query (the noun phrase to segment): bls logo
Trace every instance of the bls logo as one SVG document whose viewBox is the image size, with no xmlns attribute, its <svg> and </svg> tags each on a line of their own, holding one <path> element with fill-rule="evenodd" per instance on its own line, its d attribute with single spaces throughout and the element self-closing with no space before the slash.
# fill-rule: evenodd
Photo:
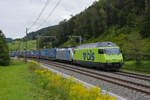
<svg viewBox="0 0 150 100">
<path fill-rule="evenodd" d="M 94 55 L 96 55 L 91 51 L 91 49 L 89 53 L 88 51 L 83 53 L 84 60 L 87 60 L 85 59 L 89 60 L 94 61 L 95 59 Z"/>
</svg>

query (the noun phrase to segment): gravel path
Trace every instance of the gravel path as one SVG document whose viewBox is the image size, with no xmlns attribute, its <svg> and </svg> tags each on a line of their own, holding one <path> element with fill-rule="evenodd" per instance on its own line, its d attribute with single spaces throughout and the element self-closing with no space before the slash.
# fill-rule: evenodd
<svg viewBox="0 0 150 100">
<path fill-rule="evenodd" d="M 121 96 L 127 99 L 128 100 L 150 100 L 150 94 L 149 96 L 144 94 L 139 93 L 135 91 L 130 90 L 123 87 L 118 86 L 110 83 L 107 83 L 107 82 L 95 79 L 94 78 L 79 74 L 80 73 L 76 73 L 71 71 L 65 70 L 61 68 L 56 67 L 45 64 L 43 65 L 45 65 L 52 68 L 53 69 L 57 70 L 63 73 L 76 77 L 76 78 L 91 84 L 93 85 L 97 85 L 102 89 L 107 90 L 113 93 Z M 121 76 L 111 73 L 107 72 L 103 72 L 94 70 L 95 72 L 100 73 L 101 73 L 113 76 L 120 78 L 121 77 L 123 79 L 130 80 L 135 82 L 139 82 L 137 83 L 142 82 L 144 84 L 150 85 L 150 82 L 142 80 L 132 78 L 128 77 Z M 92 69 L 86 69 L 90 71 Z"/>
</svg>

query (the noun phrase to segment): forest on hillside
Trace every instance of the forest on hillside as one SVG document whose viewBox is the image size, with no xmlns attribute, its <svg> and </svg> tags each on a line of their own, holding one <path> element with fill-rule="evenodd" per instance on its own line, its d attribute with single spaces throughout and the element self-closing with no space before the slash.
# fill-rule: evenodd
<svg viewBox="0 0 150 100">
<path fill-rule="evenodd" d="M 111 41 L 119 45 L 121 48 L 125 56 L 125 59 L 134 59 L 132 58 L 139 59 L 143 58 L 149 59 L 150 57 L 149 53 L 150 49 L 150 0 L 100 0 L 95 2 L 94 1 L 93 5 L 86 9 L 82 12 L 81 13 L 74 16 L 73 15 L 71 19 L 62 21 L 57 25 L 53 26 L 42 29 L 36 32 L 31 32 L 33 33 L 28 34 L 28 39 L 31 40 L 35 40 L 37 35 L 44 35 L 49 36 L 54 35 L 58 38 L 56 40 L 54 39 L 47 38 L 41 39 L 40 44 L 40 48 L 47 47 L 47 48 L 52 47 L 70 47 L 74 46 L 79 45 L 79 40 L 75 38 L 71 39 L 70 40 L 69 36 L 72 35 L 82 36 L 83 39 L 82 42 L 83 43 L 99 42 L 104 41 Z M 52 45 L 49 44 L 51 43 Z"/>
</svg>

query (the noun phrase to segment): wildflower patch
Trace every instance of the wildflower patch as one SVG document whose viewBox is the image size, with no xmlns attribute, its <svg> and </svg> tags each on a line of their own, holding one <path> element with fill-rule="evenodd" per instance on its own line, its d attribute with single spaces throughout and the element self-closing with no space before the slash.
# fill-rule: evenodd
<svg viewBox="0 0 150 100">
<path fill-rule="evenodd" d="M 57 98 L 59 100 L 116 100 L 116 97 L 111 97 L 107 94 L 102 94 L 100 88 L 98 87 L 92 87 L 89 89 L 86 87 L 81 83 L 75 82 L 73 77 L 71 78 L 64 78 L 60 75 L 58 75 L 49 70 L 44 68 L 34 67 L 33 69 L 31 68 L 34 72 L 38 78 L 38 80 L 40 84 L 43 89 L 49 90 L 49 93 L 52 94 L 55 99 Z M 35 65 L 36 65 L 35 61 L 34 64 Z M 38 64 L 37 64 L 38 66 L 40 65 Z"/>
</svg>

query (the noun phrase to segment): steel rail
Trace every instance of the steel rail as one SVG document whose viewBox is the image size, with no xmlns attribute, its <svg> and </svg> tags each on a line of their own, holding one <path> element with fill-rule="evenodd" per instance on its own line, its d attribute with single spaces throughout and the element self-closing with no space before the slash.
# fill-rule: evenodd
<svg viewBox="0 0 150 100">
<path fill-rule="evenodd" d="M 145 78 L 149 78 L 150 80 L 150 76 L 141 74 L 133 73 L 132 72 L 120 71 L 121 73 L 133 75 L 140 76 Z"/>
<path fill-rule="evenodd" d="M 87 71 L 80 69 L 69 66 L 67 67 L 63 67 L 67 65 L 62 64 L 58 64 L 57 62 L 57 64 L 53 62 L 47 62 L 49 61 L 45 62 L 44 60 L 44 63 L 47 63 L 49 65 L 53 65 L 53 66 L 61 68 L 75 72 L 80 74 L 88 76 L 101 80 L 114 84 L 120 86 L 130 89 L 140 92 L 146 94 L 150 95 L 150 91 L 146 91 L 145 89 L 141 89 L 140 87 L 140 89 L 129 85 L 124 84 L 114 81 L 107 79 L 105 78 L 117 79 L 117 80 L 122 81 L 126 83 L 132 84 L 138 86 L 145 87 L 146 88 L 150 88 L 150 86 L 145 85 L 137 83 L 131 82 L 129 81 L 128 83 L 125 79 L 125 81 L 121 79 L 119 79 L 112 77 L 108 76 L 107 78 L 107 75 L 99 74 L 95 75 L 95 73 L 90 71 Z M 106 77 L 104 78 L 102 77 Z M 101 76 L 98 76 L 99 75 Z"/>
<path fill-rule="evenodd" d="M 116 74 L 120 75 L 134 78 L 143 80 L 148 81 L 150 81 L 150 78 L 146 78 L 146 76 L 139 76 L 142 74 L 138 74 L 135 76 L 134 74 L 130 73 L 118 72 L 112 74 Z"/>
<path fill-rule="evenodd" d="M 69 67 L 70 68 L 80 70 L 84 72 L 90 73 L 95 75 L 102 76 L 108 78 L 114 79 L 120 81 L 128 83 L 139 86 L 147 88 L 150 88 L 150 86 L 148 85 L 146 85 L 142 84 L 129 81 L 122 79 L 110 76 L 98 73 L 90 71 L 85 70 L 83 69 L 72 67 L 72 65 L 68 65 L 60 63 L 52 62 L 53 63 L 61 65 L 65 66 L 64 65 Z"/>
</svg>

